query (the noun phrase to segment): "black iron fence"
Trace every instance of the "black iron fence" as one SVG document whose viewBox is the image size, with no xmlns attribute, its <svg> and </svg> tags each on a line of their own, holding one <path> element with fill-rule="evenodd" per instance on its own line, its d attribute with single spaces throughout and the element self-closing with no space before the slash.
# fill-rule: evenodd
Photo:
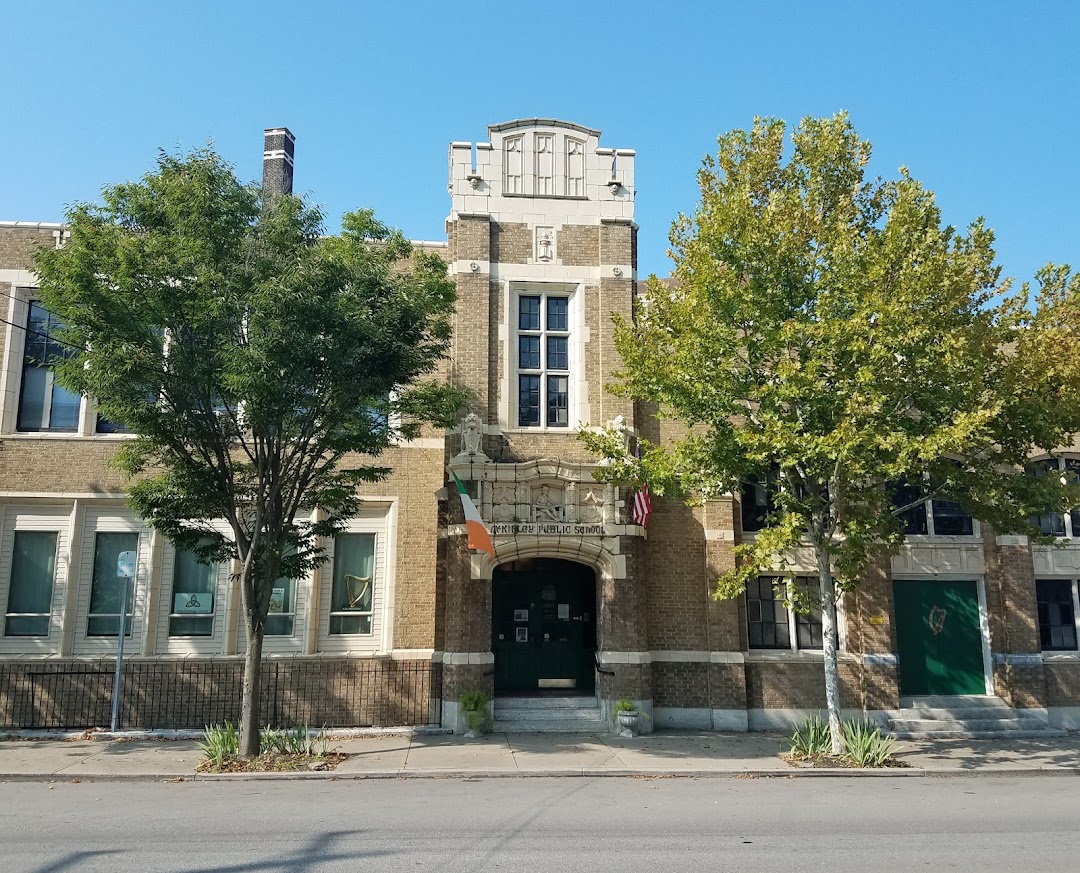
<svg viewBox="0 0 1080 873">
<path fill-rule="evenodd" d="M 441 720 L 442 664 L 418 661 L 298 660 L 265 662 L 262 671 L 262 723 L 277 726 L 306 724 L 315 727 L 394 726 L 438 724 Z M 124 665 L 121 698 L 121 725 L 125 728 L 200 728 L 208 724 L 240 720 L 243 665 L 237 661 L 184 661 L 133 661 Z M 0 664 L 0 728 L 89 728 L 109 725 L 112 696 L 113 671 L 100 663 L 89 665 Z"/>
</svg>

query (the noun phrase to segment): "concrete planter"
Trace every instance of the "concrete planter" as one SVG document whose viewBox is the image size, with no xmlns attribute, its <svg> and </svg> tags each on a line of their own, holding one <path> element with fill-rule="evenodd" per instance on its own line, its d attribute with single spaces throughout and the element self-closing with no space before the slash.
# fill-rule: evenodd
<svg viewBox="0 0 1080 873">
<path fill-rule="evenodd" d="M 635 710 L 622 710 L 617 712 L 617 719 L 620 730 L 620 736 L 626 738 L 633 738 L 637 734 L 639 718 L 639 713 Z"/>
</svg>

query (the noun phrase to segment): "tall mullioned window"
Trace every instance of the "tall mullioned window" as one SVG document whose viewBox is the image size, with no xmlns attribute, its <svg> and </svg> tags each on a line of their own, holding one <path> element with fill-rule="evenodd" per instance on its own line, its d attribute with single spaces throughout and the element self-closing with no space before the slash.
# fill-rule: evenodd
<svg viewBox="0 0 1080 873">
<path fill-rule="evenodd" d="M 95 536 L 94 555 L 86 636 L 117 636 L 119 628 L 121 600 L 125 607 L 125 637 L 132 634 L 132 621 L 135 608 L 135 578 L 118 576 L 118 558 L 122 552 L 137 551 L 139 539 L 138 533 L 116 532 L 98 532 Z M 126 586 L 126 597 L 122 592 Z"/>
<path fill-rule="evenodd" d="M 16 429 L 25 432 L 51 431 L 58 432 L 74 432 L 78 431 L 81 397 L 60 386 L 54 379 L 53 363 L 70 355 L 73 351 L 56 337 L 62 323 L 38 301 L 33 300 L 29 302 L 26 328 L 25 345 Z"/>
<path fill-rule="evenodd" d="M 15 531 L 14 536 L 12 562 L 4 629 L 5 636 L 49 636 L 58 534 L 54 531 Z"/>
<path fill-rule="evenodd" d="M 1036 594 L 1041 650 L 1046 651 L 1076 651 L 1078 647 L 1078 611 L 1077 584 L 1076 579 L 1037 579 L 1036 584 Z"/>
<path fill-rule="evenodd" d="M 537 293 L 518 296 L 517 343 L 518 394 L 518 424 L 522 427 L 569 427 L 570 338 L 569 323 L 569 297 L 564 294 Z"/>
</svg>

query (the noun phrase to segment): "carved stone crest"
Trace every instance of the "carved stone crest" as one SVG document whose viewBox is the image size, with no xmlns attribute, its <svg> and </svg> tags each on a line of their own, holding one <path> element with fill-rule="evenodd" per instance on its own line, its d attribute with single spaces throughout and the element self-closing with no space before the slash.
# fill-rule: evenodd
<svg viewBox="0 0 1080 873">
<path fill-rule="evenodd" d="M 535 522 L 557 522 L 563 520 L 562 494 L 557 491 L 553 491 L 549 485 L 541 484 L 533 500 L 533 516 Z"/>
<path fill-rule="evenodd" d="M 555 231 L 553 227 L 536 227 L 535 232 L 536 260 L 542 263 L 550 263 L 554 261 L 555 239 Z"/>
<path fill-rule="evenodd" d="M 483 455 L 481 450 L 482 438 L 482 425 L 479 416 L 474 413 L 469 413 L 462 421 L 461 425 L 462 443 L 462 454 L 475 455 Z"/>
</svg>

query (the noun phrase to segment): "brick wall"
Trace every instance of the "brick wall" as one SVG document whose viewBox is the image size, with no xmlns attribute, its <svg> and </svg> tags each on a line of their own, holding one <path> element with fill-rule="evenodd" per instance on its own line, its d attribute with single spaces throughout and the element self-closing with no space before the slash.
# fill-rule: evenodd
<svg viewBox="0 0 1080 873">
<path fill-rule="evenodd" d="M 491 262 L 525 264 L 531 260 L 533 252 L 533 233 L 527 224 L 507 222 L 493 222 L 491 229 L 491 239 L 490 258 Z M 471 254 L 464 257 L 477 257 Z"/>
<path fill-rule="evenodd" d="M 557 229 L 556 240 L 558 259 L 564 266 L 594 266 L 600 262 L 600 228 L 595 225 L 563 225 Z"/>
<path fill-rule="evenodd" d="M 351 726 L 391 726 L 439 723 L 442 666 L 425 661 L 290 658 L 263 662 L 263 722 L 274 725 Z M 243 666 L 241 659 L 130 660 L 124 664 L 121 721 L 123 728 L 202 728 L 207 724 L 239 720 Z M 58 661 L 23 663 L 0 663 L 0 726 L 12 728 L 58 727 L 75 728 L 107 726 L 110 721 L 114 660 L 102 659 L 98 661 Z"/>
<path fill-rule="evenodd" d="M 0 268 L 30 270 L 34 268 L 33 256 L 36 249 L 42 246 L 53 248 L 55 244 L 53 228 L 28 226 L 26 227 L 0 227 Z"/>
<path fill-rule="evenodd" d="M 1075 707 L 1080 705 L 1080 661 L 1059 661 L 1049 660 L 1044 663 L 1045 705 L 1050 707 L 1065 706 Z"/>
<path fill-rule="evenodd" d="M 800 661 L 755 661 L 746 663 L 747 707 L 753 709 L 782 708 L 825 708 L 824 665 L 820 660 Z M 839 665 L 842 700 L 845 706 L 857 706 L 857 675 L 859 665 L 846 661 Z"/>
<path fill-rule="evenodd" d="M 653 515 L 648 526 L 648 539 L 645 546 L 645 574 L 646 608 L 649 618 L 647 626 L 647 649 L 652 650 L 683 650 L 704 651 L 710 648 L 707 620 L 709 597 L 709 585 L 706 577 L 705 540 L 700 508 L 693 509 L 681 501 L 657 497 L 653 499 Z"/>
</svg>

